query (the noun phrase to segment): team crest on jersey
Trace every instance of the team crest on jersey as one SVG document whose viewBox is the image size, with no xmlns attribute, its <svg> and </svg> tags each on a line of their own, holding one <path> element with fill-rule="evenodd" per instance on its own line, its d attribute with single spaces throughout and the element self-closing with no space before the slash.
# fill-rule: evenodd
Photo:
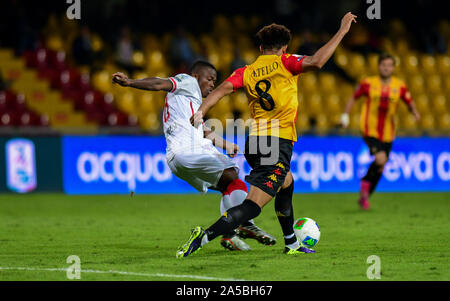
<svg viewBox="0 0 450 301">
<path fill-rule="evenodd" d="M 176 124 L 172 124 L 174 125 L 171 125 L 167 128 L 166 133 L 167 135 L 171 136 L 173 135 L 176 128 Z"/>
<path fill-rule="evenodd" d="M 298 62 L 304 57 L 303 55 L 299 55 L 293 54 L 294 57 L 296 57 Z"/>
<path fill-rule="evenodd" d="M 179 82 L 180 82 L 185 79 L 189 77 L 188 76 L 183 74 L 180 74 L 174 77 L 176 81 L 177 80 Z"/>
</svg>

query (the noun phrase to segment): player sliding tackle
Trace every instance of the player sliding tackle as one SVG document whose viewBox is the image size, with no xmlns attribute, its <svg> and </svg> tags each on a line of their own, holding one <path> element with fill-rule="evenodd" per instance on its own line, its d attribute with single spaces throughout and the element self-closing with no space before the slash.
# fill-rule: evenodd
<svg viewBox="0 0 450 301">
<path fill-rule="evenodd" d="M 167 145 L 166 154 L 167 162 L 173 174 L 187 182 L 201 193 L 206 193 L 208 189 L 219 190 L 222 194 L 220 209 L 222 214 L 231 208 L 241 204 L 247 196 L 247 188 L 244 182 L 238 178 L 238 165 L 228 157 L 218 151 L 214 146 L 224 149 L 230 157 L 235 157 L 239 150 L 236 144 L 226 141 L 202 124 L 196 129 L 191 126 L 189 119 L 200 106 L 202 102 L 202 97 L 207 97 L 214 87 L 217 75 L 215 67 L 207 62 L 199 61 L 192 66 L 191 75 L 181 74 L 165 79 L 156 77 L 137 80 L 130 79 L 122 73 L 113 73 L 113 82 L 122 86 L 151 91 L 167 91 L 163 116 L 163 126 Z M 251 218 L 242 222 L 237 235 L 234 228 L 222 234 L 221 245 L 230 250 L 250 250 L 249 246 L 239 237 L 251 237 L 266 245 L 272 245 L 276 242 L 274 238 L 255 225 Z"/>
<path fill-rule="evenodd" d="M 248 99 L 253 121 L 250 134 L 246 142 L 245 156 L 252 170 L 245 180 L 251 184 L 246 200 L 241 205 L 228 209 L 220 219 L 206 230 L 196 226 L 188 241 L 177 253 L 177 257 L 184 257 L 194 253 L 207 243 L 218 236 L 231 231 L 247 220 L 253 219 L 259 215 L 263 207 L 274 197 L 276 213 L 284 235 L 285 245 L 284 253 L 290 254 L 313 253 L 314 251 L 300 245 L 294 234 L 293 226 L 294 220 L 292 202 L 294 183 L 290 168 L 293 144 L 297 139 L 295 124 L 298 106 L 297 85 L 297 78 L 300 73 L 319 70 L 330 58 L 356 18 L 354 14 L 348 13 L 342 19 L 339 31 L 321 48 L 313 56 L 301 56 L 286 54 L 287 48 L 291 38 L 290 31 L 282 25 L 272 24 L 261 29 L 256 36 L 260 39 L 260 50 L 261 54 L 254 63 L 243 68 L 236 70 L 231 76 L 209 95 L 191 119 L 191 123 L 197 126 L 201 125 L 203 118 L 209 109 L 213 106 L 222 98 L 241 88 L 245 89 Z M 271 146 L 270 151 L 270 157 L 275 154 L 276 160 L 271 164 L 266 164 L 267 152 L 262 152 L 263 145 L 259 142 L 267 140 Z M 256 148 L 256 152 L 250 152 L 251 148 Z M 279 121 L 274 123 L 270 121 Z M 277 125 L 275 129 L 273 124 Z"/>
</svg>

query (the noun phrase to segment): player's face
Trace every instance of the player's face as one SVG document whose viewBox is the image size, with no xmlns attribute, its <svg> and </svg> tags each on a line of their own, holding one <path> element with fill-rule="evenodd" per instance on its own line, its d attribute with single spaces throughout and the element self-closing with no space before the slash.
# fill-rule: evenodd
<svg viewBox="0 0 450 301">
<path fill-rule="evenodd" d="M 388 58 L 381 61 L 379 65 L 379 72 L 381 77 L 386 78 L 390 77 L 392 74 L 395 68 L 394 62 L 392 59 Z"/>
<path fill-rule="evenodd" d="M 202 97 L 206 97 L 211 93 L 214 88 L 217 77 L 217 74 L 215 70 L 211 68 L 201 68 L 198 73 L 193 75 L 193 76 L 197 78 L 201 90 L 202 96 Z"/>
</svg>

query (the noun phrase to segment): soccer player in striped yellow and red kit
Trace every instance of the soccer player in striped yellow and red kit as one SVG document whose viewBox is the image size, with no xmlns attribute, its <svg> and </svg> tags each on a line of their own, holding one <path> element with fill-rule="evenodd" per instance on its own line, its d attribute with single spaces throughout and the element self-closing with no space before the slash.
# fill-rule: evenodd
<svg viewBox="0 0 450 301">
<path fill-rule="evenodd" d="M 396 127 L 395 122 L 395 116 L 397 108 L 401 101 L 407 105 L 409 110 L 418 121 L 420 116 L 415 106 L 410 93 L 405 83 L 398 78 L 392 75 L 395 68 L 395 60 L 393 56 L 389 54 L 382 54 L 379 58 L 379 75 L 365 78 L 360 84 L 347 104 L 345 111 L 341 118 L 341 122 L 344 127 L 348 126 L 349 120 L 348 115 L 357 99 L 364 96 L 364 101 L 361 112 L 360 127 L 365 143 L 368 145 L 370 153 L 375 156 L 375 160 L 370 166 L 367 173 L 361 180 L 360 196 L 359 203 L 362 209 L 369 209 L 370 204 L 368 200 L 370 195 L 373 193 L 381 177 L 385 165 L 388 160 L 395 134 Z"/>
</svg>

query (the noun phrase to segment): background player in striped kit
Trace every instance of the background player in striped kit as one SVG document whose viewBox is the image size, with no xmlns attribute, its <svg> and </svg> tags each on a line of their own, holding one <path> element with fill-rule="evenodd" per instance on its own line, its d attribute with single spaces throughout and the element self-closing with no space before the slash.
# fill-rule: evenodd
<svg viewBox="0 0 450 301">
<path fill-rule="evenodd" d="M 359 204 L 362 209 L 366 210 L 370 208 L 369 196 L 374 192 L 383 172 L 384 166 L 388 160 L 395 134 L 395 116 L 400 100 L 404 102 L 417 121 L 420 119 L 420 115 L 416 108 L 406 84 L 400 79 L 392 75 L 395 68 L 395 58 L 391 55 L 387 53 L 380 55 L 378 63 L 379 69 L 379 75 L 375 76 L 371 76 L 363 79 L 346 106 L 344 114 L 341 117 L 341 123 L 343 127 L 347 127 L 349 123 L 349 114 L 356 100 L 361 97 L 366 97 L 362 107 L 360 121 L 360 129 L 362 133 L 364 141 L 368 145 L 370 153 L 376 157 L 370 166 L 366 175 L 362 178 L 361 183 Z"/>
</svg>

